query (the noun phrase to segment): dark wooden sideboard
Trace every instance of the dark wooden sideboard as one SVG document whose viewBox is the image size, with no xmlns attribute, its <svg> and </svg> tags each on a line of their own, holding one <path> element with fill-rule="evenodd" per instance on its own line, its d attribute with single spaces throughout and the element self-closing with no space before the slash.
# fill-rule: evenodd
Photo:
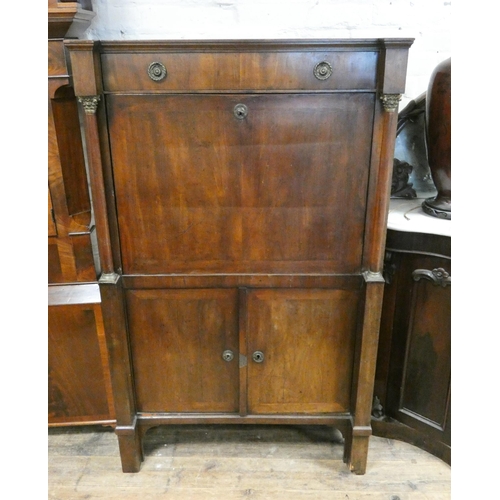
<svg viewBox="0 0 500 500">
<path fill-rule="evenodd" d="M 402 440 L 415 445 L 437 456 L 446 462 L 451 463 L 451 252 L 450 221 L 434 218 L 425 214 L 420 207 L 422 200 L 392 201 L 409 213 L 401 223 L 390 215 L 386 249 L 385 275 L 387 283 L 384 295 L 375 386 L 375 390 L 380 406 L 372 423 L 376 435 Z"/>
<path fill-rule="evenodd" d="M 371 39 L 365 40 L 239 41 L 67 41 L 74 89 L 84 112 L 84 129 L 101 269 L 99 281 L 123 471 L 136 473 L 141 467 L 143 434 L 153 426 L 174 423 L 326 424 L 338 427 L 346 438 L 345 459 L 353 473 L 365 473 L 371 422 L 373 387 L 384 282 L 382 273 L 398 103 L 404 89 L 408 52 L 412 39 Z"/>
</svg>

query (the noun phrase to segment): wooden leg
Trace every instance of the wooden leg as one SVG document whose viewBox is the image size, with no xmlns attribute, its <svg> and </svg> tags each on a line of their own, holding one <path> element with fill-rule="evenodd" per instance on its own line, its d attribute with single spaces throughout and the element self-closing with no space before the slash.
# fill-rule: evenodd
<svg viewBox="0 0 500 500">
<path fill-rule="evenodd" d="M 344 435 L 344 450 L 343 459 L 344 463 L 348 464 L 350 463 L 352 446 L 352 426 L 350 425 L 346 427 L 346 428 L 343 435 Z"/>
<path fill-rule="evenodd" d="M 344 436 L 345 440 L 343 461 L 348 464 L 350 471 L 356 474 L 361 475 L 365 474 L 366 470 L 369 441 L 369 439 L 372 433 L 370 426 L 349 426 L 346 430 Z"/>
<path fill-rule="evenodd" d="M 109 362 L 117 426 L 115 430 L 118 439 L 122 464 L 123 472 L 138 472 L 143 458 L 141 436 L 137 425 L 135 399 L 133 384 L 132 366 L 127 327 L 124 295 L 121 276 L 113 273 L 101 275 L 99 282 L 101 294 L 103 318 L 109 358 Z"/>
<path fill-rule="evenodd" d="M 349 455 L 349 467 L 352 472 L 360 475 L 365 473 L 367 459 L 369 440 L 372 433 L 371 424 L 371 416 L 373 397 L 373 387 L 375 375 L 381 310 L 382 304 L 384 281 L 381 273 L 374 273 L 366 272 L 365 277 L 366 283 L 363 328 L 357 354 L 357 373 L 355 373 L 356 389 L 354 403 L 354 412 L 352 418 L 352 433 L 351 442 L 346 451 Z"/>
<path fill-rule="evenodd" d="M 353 435 L 352 440 L 351 452 L 349 464 L 350 471 L 356 474 L 361 475 L 365 474 L 366 470 L 368 450 L 369 440 L 369 436 L 357 436 Z"/>
<path fill-rule="evenodd" d="M 143 460 L 142 439 L 136 425 L 128 426 L 116 427 L 115 431 L 118 438 L 120 454 L 122 466 L 122 471 L 125 472 L 132 473 L 139 472 Z"/>
</svg>

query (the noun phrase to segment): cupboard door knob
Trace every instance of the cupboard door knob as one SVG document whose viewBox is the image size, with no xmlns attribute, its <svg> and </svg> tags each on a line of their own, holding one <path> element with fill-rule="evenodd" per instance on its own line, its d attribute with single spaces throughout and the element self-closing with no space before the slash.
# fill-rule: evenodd
<svg viewBox="0 0 500 500">
<path fill-rule="evenodd" d="M 234 359 L 234 355 L 233 351 L 229 350 L 225 350 L 222 355 L 222 357 L 225 361 L 229 362 Z"/>
<path fill-rule="evenodd" d="M 240 104 L 235 105 L 234 109 L 233 110 L 234 116 L 238 119 L 242 120 L 246 117 L 248 113 L 248 109 L 246 105 L 240 103 Z"/>
<path fill-rule="evenodd" d="M 166 78 L 167 74 L 167 72 L 166 68 L 162 63 L 158 62 L 153 62 L 149 65 L 148 70 L 148 74 L 150 78 L 154 81 L 160 81 Z"/>
<path fill-rule="evenodd" d="M 261 351 L 256 351 L 252 354 L 252 358 L 254 362 L 258 363 L 262 363 L 264 360 L 264 353 Z"/>
</svg>

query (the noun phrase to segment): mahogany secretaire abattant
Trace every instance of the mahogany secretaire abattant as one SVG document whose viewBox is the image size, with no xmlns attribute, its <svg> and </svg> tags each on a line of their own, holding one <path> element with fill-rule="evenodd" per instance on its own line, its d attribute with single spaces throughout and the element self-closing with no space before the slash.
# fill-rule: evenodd
<svg viewBox="0 0 500 500">
<path fill-rule="evenodd" d="M 190 41 L 104 41 L 78 40 L 66 42 L 75 92 L 81 104 L 101 269 L 100 286 L 123 471 L 138 472 L 142 459 L 142 436 L 152 426 L 174 423 L 324 424 L 337 427 L 345 436 L 345 459 L 353 473 L 365 473 L 383 287 L 382 268 L 398 106 L 404 88 L 410 39 L 342 40 Z"/>
</svg>

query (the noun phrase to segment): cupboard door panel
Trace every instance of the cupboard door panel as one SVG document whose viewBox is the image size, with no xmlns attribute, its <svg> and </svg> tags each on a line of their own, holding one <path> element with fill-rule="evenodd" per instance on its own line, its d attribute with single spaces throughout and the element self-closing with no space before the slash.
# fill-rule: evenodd
<svg viewBox="0 0 500 500">
<path fill-rule="evenodd" d="M 358 317 L 359 290 L 261 290 L 250 292 L 248 298 L 248 413 L 272 414 L 279 413 L 304 413 L 313 414 L 347 412 L 351 409 L 350 401 L 356 325 Z M 264 359 L 261 363 L 255 362 L 251 356 L 257 351 L 262 351 Z"/>
<path fill-rule="evenodd" d="M 450 287 L 445 288 L 433 285 L 430 281 L 421 280 L 414 289 L 413 311 L 418 312 L 414 314 L 409 328 L 407 353 L 401 400 L 401 408 L 415 414 L 420 415 L 444 428 L 449 402 L 451 365 L 450 361 L 451 343 L 450 333 L 451 329 Z"/>
<path fill-rule="evenodd" d="M 432 280 L 432 271 L 443 271 L 451 275 L 451 263 L 449 259 L 426 255 L 410 254 L 402 254 L 397 269 L 397 294 L 398 302 L 394 317 L 392 348 L 387 399 L 387 411 L 390 416 L 411 427 L 432 433 L 449 445 L 450 433 L 449 423 L 451 407 L 451 282 Z"/>
<path fill-rule="evenodd" d="M 257 272 L 293 272 L 299 268 L 304 272 L 332 272 L 353 273 L 360 272 L 374 104 L 374 95 L 370 93 L 308 95 L 124 95 L 107 97 L 119 227 L 125 274 L 192 272 L 248 273 Z M 237 103 L 246 104 L 249 114 L 240 120 L 232 113 Z M 356 146 L 350 139 L 357 137 Z"/>
<path fill-rule="evenodd" d="M 133 361 L 138 411 L 147 412 L 236 412 L 239 407 L 237 290 L 211 290 L 202 289 L 198 290 L 127 290 L 127 302 L 129 318 L 131 348 Z M 226 362 L 221 356 L 226 349 L 234 352 L 234 359 Z"/>
</svg>

